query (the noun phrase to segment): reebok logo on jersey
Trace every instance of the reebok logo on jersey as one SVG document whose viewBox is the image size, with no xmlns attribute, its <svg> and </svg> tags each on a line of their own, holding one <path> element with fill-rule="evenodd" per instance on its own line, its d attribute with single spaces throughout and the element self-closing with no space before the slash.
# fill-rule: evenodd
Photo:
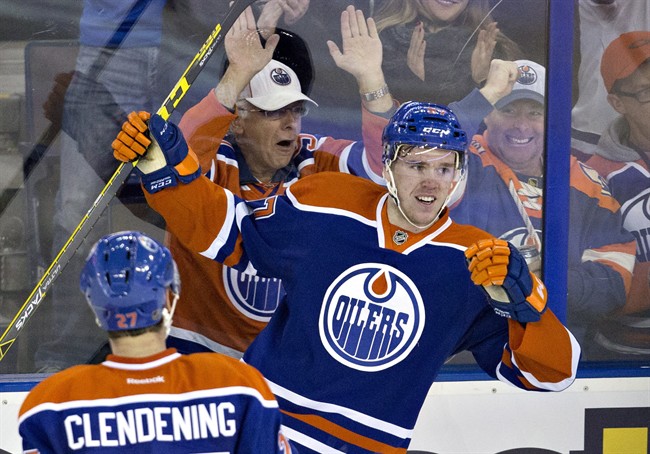
<svg viewBox="0 0 650 454">
<path fill-rule="evenodd" d="M 140 384 L 165 383 L 165 380 L 163 376 L 157 376 L 155 377 L 146 378 L 142 379 L 130 378 L 126 378 L 126 383 L 129 384 L 139 385 Z"/>
<path fill-rule="evenodd" d="M 425 323 L 424 307 L 420 293 L 410 278 L 400 271 L 388 265 L 375 263 L 367 263 L 353 266 L 344 272 L 330 285 L 323 302 L 319 319 L 319 329 L 321 341 L 328 352 L 335 360 L 351 368 L 371 372 L 383 370 L 396 364 L 406 358 L 419 340 Z"/>
</svg>

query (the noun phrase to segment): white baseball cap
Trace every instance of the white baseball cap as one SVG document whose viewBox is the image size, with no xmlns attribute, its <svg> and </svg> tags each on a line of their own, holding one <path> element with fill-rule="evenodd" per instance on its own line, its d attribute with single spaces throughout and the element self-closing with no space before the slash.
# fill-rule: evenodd
<svg viewBox="0 0 650 454">
<path fill-rule="evenodd" d="M 295 72 L 288 66 L 276 60 L 271 60 L 265 67 L 252 78 L 246 88 L 241 92 L 240 99 L 244 99 L 256 107 L 263 110 L 270 111 L 277 110 L 297 101 L 308 101 L 317 106 L 318 104 L 312 100 L 301 91 L 301 86 L 298 78 Z"/>
<path fill-rule="evenodd" d="M 515 60 L 519 70 L 519 75 L 513 87 L 512 92 L 499 100 L 495 105 L 497 109 L 504 107 L 514 101 L 521 99 L 531 99 L 544 105 L 545 93 L 545 68 L 541 65 L 529 60 Z"/>
</svg>

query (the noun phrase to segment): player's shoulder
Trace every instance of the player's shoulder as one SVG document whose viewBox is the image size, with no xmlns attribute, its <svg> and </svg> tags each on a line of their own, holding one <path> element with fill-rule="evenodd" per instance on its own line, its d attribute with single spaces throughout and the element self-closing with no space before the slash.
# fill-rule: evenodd
<svg viewBox="0 0 650 454">
<path fill-rule="evenodd" d="M 465 249 L 474 243 L 483 239 L 492 238 L 495 236 L 473 225 L 456 223 L 456 222 L 452 220 L 451 225 L 440 234 L 436 239 L 437 242 L 447 242 L 445 243 L 453 244 Z"/>
<path fill-rule="evenodd" d="M 364 178 L 340 172 L 319 172 L 303 178 L 292 184 L 287 192 L 300 204 L 319 207 L 339 209 L 356 213 L 369 219 L 375 219 L 377 202 L 387 193 L 386 188 Z"/>
<path fill-rule="evenodd" d="M 182 358 L 186 364 L 185 369 L 192 377 L 203 377 L 211 387 L 217 386 L 221 387 L 234 386 L 248 386 L 260 390 L 265 397 L 270 397 L 270 391 L 261 373 L 254 367 L 242 361 L 220 353 L 209 353 L 195 353 L 188 355 L 183 355 Z"/>
<path fill-rule="evenodd" d="M 98 369 L 99 365 L 77 365 L 63 370 L 52 375 L 44 379 L 32 388 L 24 400 L 19 413 L 23 414 L 30 409 L 43 403 L 61 403 L 69 400 L 69 393 L 77 389 L 85 389 L 92 381 L 92 373 Z"/>
</svg>

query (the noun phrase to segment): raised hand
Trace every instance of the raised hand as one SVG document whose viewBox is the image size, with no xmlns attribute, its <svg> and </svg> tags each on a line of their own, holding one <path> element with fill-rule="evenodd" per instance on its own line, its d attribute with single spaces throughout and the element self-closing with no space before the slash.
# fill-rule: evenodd
<svg viewBox="0 0 650 454">
<path fill-rule="evenodd" d="M 478 84 L 484 81 L 488 76 L 490 65 L 496 44 L 497 36 L 499 32 L 496 22 L 492 22 L 479 32 L 478 36 L 477 43 L 472 53 L 471 60 L 472 79 Z"/>
<path fill-rule="evenodd" d="M 410 70 L 419 78 L 423 81 L 425 80 L 425 69 L 424 60 L 426 48 L 426 42 L 424 39 L 425 34 L 422 22 L 420 22 L 414 29 L 407 54 L 407 64 Z"/>
<path fill-rule="evenodd" d="M 478 241 L 469 247 L 465 252 L 472 281 L 483 288 L 490 297 L 490 303 L 497 314 L 521 322 L 534 322 L 539 320 L 546 307 L 547 293 L 544 284 L 534 275 L 530 272 L 524 259 L 515 247 L 506 241 L 493 238 Z"/>
<path fill-rule="evenodd" d="M 341 24 L 342 46 L 341 50 L 331 39 L 327 41 L 329 51 L 337 66 L 351 74 L 358 80 L 370 73 L 381 73 L 381 67 L 383 55 L 383 48 L 379 38 L 374 20 L 370 17 L 366 20 L 362 11 L 356 10 L 353 6 L 349 6 L 341 13 Z"/>
<path fill-rule="evenodd" d="M 503 97 L 511 93 L 513 87 L 518 77 L 519 73 L 516 62 L 510 61 L 506 61 L 498 59 L 493 59 L 490 63 L 490 67 L 485 84 L 480 90 L 483 95 L 490 103 L 494 105 Z"/>
<path fill-rule="evenodd" d="M 279 39 L 279 35 L 271 35 L 267 40 L 265 46 L 262 45 L 257 29 L 257 25 L 251 7 L 248 7 L 240 16 L 228 32 L 225 37 L 224 43 L 229 63 L 229 66 L 248 78 L 247 82 L 271 60 L 274 51 Z"/>
<path fill-rule="evenodd" d="M 262 3 L 265 3 L 258 19 L 258 25 L 261 30 L 268 29 L 273 29 L 277 26 L 279 19 L 283 16 L 284 21 L 287 25 L 291 25 L 295 23 L 304 16 L 308 9 L 310 4 L 310 0 L 262 0 Z"/>
</svg>

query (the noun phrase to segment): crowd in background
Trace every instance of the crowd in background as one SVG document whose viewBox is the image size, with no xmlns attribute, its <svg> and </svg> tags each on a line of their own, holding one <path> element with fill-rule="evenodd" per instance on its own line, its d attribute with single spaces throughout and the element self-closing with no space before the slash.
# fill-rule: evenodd
<svg viewBox="0 0 650 454">
<path fill-rule="evenodd" d="M 548 2 L 507 0 L 347 0 L 265 0 L 254 3 L 253 12 L 259 28 L 276 31 L 280 41 L 273 57 L 294 72 L 305 96 L 311 103 L 297 133 L 367 142 L 367 131 L 386 119 L 400 103 L 412 100 L 458 105 L 460 119 L 470 138 L 475 168 L 470 165 L 467 191 L 455 208 L 459 221 L 473 223 L 523 248 L 531 246 L 542 255 L 541 234 L 543 203 L 544 84 L 533 87 L 539 96 L 514 96 L 504 103 L 477 96 L 487 83 L 493 60 L 530 62 L 519 67 L 522 83 L 545 80 Z M 626 49 L 647 39 L 650 8 L 646 2 L 576 0 L 576 76 L 571 153 L 572 181 L 568 289 L 568 325 L 580 335 L 584 360 L 646 360 L 650 352 L 650 338 L 645 327 L 650 308 L 650 219 L 647 214 L 650 189 L 650 140 L 647 136 L 647 107 L 650 103 L 650 76 L 644 48 L 626 59 Z M 52 73 L 53 94 L 44 112 L 33 112 L 49 119 L 60 117 L 61 146 L 55 219 L 39 219 L 54 232 L 42 254 L 53 258 L 117 166 L 111 157 L 111 143 L 130 110 L 155 111 L 229 6 L 226 0 L 169 0 L 105 2 L 86 0 L 82 9 L 70 7 L 64 19 L 43 19 L 38 27 L 23 27 L 21 40 L 38 40 L 41 26 L 47 39 L 70 38 L 79 39 L 79 53 L 67 79 Z M 49 372 L 102 357 L 106 333 L 93 329 L 75 281 L 89 246 L 84 246 L 59 280 L 49 305 L 42 308 L 33 325 L 43 327 L 34 334 L 33 357 L 20 366 L 25 371 Z M 223 124 L 223 136 L 204 136 L 201 128 L 213 120 L 196 115 L 198 107 L 205 117 L 233 115 L 235 105 L 219 95 L 219 85 L 235 72 L 226 68 L 236 54 L 247 50 L 237 47 L 220 46 L 171 117 L 191 130 L 190 141 L 200 142 L 202 171 L 206 173 L 219 164 L 208 153 L 217 151 L 224 138 L 245 150 L 248 137 L 239 133 L 234 118 Z M 209 348 L 238 356 L 267 322 L 273 310 L 241 317 L 241 306 L 252 283 L 223 269 L 205 279 L 230 281 L 219 295 L 240 325 L 227 326 L 225 337 L 201 331 L 201 311 L 188 311 L 193 318 L 180 327 L 207 337 Z M 379 84 L 349 64 L 335 60 L 332 44 L 345 56 L 340 17 L 349 4 L 375 20 L 382 48 L 362 53 L 364 69 L 381 73 Z M 164 233 L 164 222 L 144 206 L 137 184 L 124 191 L 119 201 L 151 228 L 151 232 L 173 246 L 176 240 Z M 184 282 L 205 277 L 203 257 L 180 259 Z M 532 145 L 527 164 L 498 150 L 523 150 L 524 141 Z M 88 243 L 111 230 L 110 222 L 99 223 Z M 507 212 L 512 226 L 490 226 L 486 219 L 500 219 Z M 283 288 L 269 278 L 265 288 L 281 299 Z M 390 103 L 375 110 L 370 103 L 389 93 Z M 499 198 L 512 207 L 493 209 L 488 204 Z M 487 183 L 485 172 L 492 172 L 500 185 Z M 371 156 L 361 175 L 370 178 Z M 632 61 L 634 71 L 617 70 Z M 254 67 L 244 84 L 253 83 Z M 274 33 L 262 31 L 262 42 Z M 250 302 L 250 308 L 259 309 L 260 302 Z M 34 14 L 26 3 L 22 10 Z"/>
</svg>

